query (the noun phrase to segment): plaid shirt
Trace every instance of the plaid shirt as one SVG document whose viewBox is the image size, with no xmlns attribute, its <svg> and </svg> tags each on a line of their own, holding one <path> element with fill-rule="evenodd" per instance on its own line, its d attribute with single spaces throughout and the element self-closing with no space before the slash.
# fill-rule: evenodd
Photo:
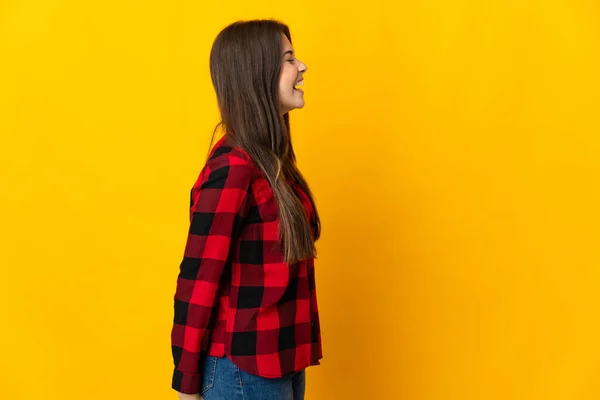
<svg viewBox="0 0 600 400">
<path fill-rule="evenodd" d="M 240 369 L 262 377 L 275 378 L 318 364 L 322 357 L 320 328 L 315 289 L 314 260 L 308 259 L 289 265 L 283 261 L 283 253 L 274 247 L 278 236 L 278 211 L 272 190 L 266 179 L 243 150 L 226 145 L 223 137 L 213 148 L 208 160 L 191 192 L 190 225 L 183 259 L 181 263 L 174 300 L 174 323 L 171 336 L 173 357 L 175 366 L 171 387 L 180 392 L 192 394 L 199 393 L 201 388 L 203 363 L 206 355 L 221 356 L 227 354 Z M 305 192 L 296 183 L 290 182 L 300 197 L 314 233 L 316 227 L 313 208 Z"/>
</svg>

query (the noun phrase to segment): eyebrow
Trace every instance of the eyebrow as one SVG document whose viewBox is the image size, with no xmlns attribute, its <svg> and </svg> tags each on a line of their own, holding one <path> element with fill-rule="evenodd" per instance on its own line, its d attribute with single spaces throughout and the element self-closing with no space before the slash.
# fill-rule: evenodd
<svg viewBox="0 0 600 400">
<path fill-rule="evenodd" d="M 289 53 L 290 54 L 292 54 L 293 56 L 294 50 L 288 50 L 284 52 L 283 55 L 284 56 Z"/>
</svg>

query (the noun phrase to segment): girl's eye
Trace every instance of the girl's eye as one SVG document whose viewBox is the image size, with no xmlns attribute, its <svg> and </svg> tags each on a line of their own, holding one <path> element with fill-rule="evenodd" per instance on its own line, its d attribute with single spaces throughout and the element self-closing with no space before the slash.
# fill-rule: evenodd
<svg viewBox="0 0 600 400">
<path fill-rule="evenodd" d="M 296 60 L 292 59 L 290 60 L 286 60 L 291 63 L 292 63 Z"/>
</svg>

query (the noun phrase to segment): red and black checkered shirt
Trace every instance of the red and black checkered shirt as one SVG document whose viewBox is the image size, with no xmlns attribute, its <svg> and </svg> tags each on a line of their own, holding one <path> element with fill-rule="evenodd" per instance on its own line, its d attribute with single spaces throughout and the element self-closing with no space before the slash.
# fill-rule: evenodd
<svg viewBox="0 0 600 400">
<path fill-rule="evenodd" d="M 171 386 L 177 391 L 191 394 L 200 393 L 203 363 L 206 355 L 219 356 L 228 355 L 239 368 L 247 372 L 264 377 L 276 378 L 318 364 L 322 356 L 320 328 L 315 289 L 314 260 L 310 259 L 289 265 L 283 261 L 283 253 L 274 246 L 278 237 L 278 211 L 272 190 L 268 182 L 246 152 L 239 148 L 227 145 L 224 136 L 213 148 L 208 160 L 191 192 L 190 225 L 183 259 L 177 281 L 172 332 L 172 349 L 175 367 Z M 314 234 L 316 225 L 313 207 L 305 192 L 295 182 L 290 182 L 303 203 Z"/>
</svg>

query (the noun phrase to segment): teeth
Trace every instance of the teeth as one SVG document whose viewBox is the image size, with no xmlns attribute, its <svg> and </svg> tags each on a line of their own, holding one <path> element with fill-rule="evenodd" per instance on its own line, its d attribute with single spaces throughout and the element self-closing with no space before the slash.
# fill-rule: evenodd
<svg viewBox="0 0 600 400">
<path fill-rule="evenodd" d="M 296 83 L 296 86 L 302 86 L 303 84 L 303 80 L 301 81 Z"/>
</svg>

